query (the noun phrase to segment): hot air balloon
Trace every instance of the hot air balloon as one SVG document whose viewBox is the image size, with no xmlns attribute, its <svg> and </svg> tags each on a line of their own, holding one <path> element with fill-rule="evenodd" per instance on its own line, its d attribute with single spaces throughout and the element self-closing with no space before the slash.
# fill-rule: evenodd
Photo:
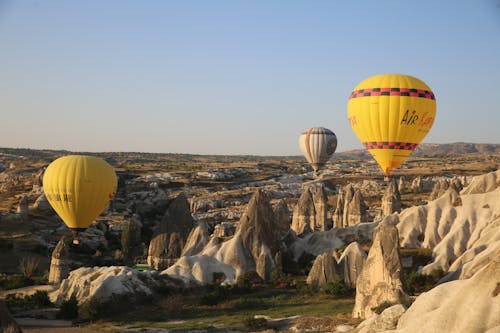
<svg viewBox="0 0 500 333">
<path fill-rule="evenodd" d="M 385 74 L 371 77 L 363 81 L 355 87 L 350 96 L 348 103 L 348 117 L 352 128 L 359 139 L 378 163 L 385 175 L 389 175 L 391 171 L 402 163 L 425 137 L 432 126 L 436 113 L 436 100 L 433 92 L 423 81 L 411 76 L 399 74 Z"/>
<path fill-rule="evenodd" d="M 79 155 L 69 155 L 57 159 L 48 166 L 43 177 L 43 190 L 50 204 L 71 230 L 74 238 L 73 242 L 78 245 L 78 233 L 85 230 L 97 216 L 99 216 L 113 198 L 117 188 L 117 178 L 113 168 L 106 162 L 102 159 L 96 157 Z"/>
<path fill-rule="evenodd" d="M 317 173 L 320 168 L 324 166 L 336 150 L 337 144 L 337 139 L 335 134 L 331 130 L 321 127 L 314 127 L 306 130 L 299 136 L 299 146 L 301 151 L 316 173 Z"/>
</svg>

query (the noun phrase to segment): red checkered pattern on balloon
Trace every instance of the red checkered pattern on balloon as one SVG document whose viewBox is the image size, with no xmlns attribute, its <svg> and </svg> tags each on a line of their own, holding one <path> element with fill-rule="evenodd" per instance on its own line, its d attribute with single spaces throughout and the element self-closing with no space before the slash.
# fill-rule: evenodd
<svg viewBox="0 0 500 333">
<path fill-rule="evenodd" d="M 398 142 L 363 142 L 364 146 L 368 149 L 385 149 L 404 150 L 408 150 L 412 151 L 416 148 L 418 144 L 414 143 Z"/>
</svg>

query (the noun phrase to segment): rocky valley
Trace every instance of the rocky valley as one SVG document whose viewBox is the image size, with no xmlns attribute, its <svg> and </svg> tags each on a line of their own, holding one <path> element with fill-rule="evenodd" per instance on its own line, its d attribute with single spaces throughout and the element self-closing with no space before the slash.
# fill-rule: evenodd
<svg viewBox="0 0 500 333">
<path fill-rule="evenodd" d="M 317 176 L 302 157 L 220 156 L 132 153 L 94 153 L 112 165 L 118 177 L 117 193 L 108 208 L 82 233 L 80 245 L 71 244 L 71 233 L 49 204 L 42 187 L 44 170 L 51 161 L 70 152 L 0 148 L 0 330 L 15 329 L 30 331 L 30 327 L 58 321 L 66 327 L 82 326 L 90 331 L 125 332 L 217 331 L 366 332 L 498 332 L 500 328 L 500 180 L 498 145 L 455 144 L 451 145 L 425 145 L 385 180 L 375 162 L 356 152 L 338 153 Z"/>
</svg>

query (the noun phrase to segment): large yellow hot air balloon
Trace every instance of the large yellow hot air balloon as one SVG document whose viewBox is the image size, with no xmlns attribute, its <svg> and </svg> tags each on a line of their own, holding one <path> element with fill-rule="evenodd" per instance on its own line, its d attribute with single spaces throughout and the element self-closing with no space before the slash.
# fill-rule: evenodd
<svg viewBox="0 0 500 333">
<path fill-rule="evenodd" d="M 335 134 L 331 130 L 321 127 L 314 127 L 306 130 L 299 136 L 299 147 L 301 151 L 316 173 L 317 171 L 326 164 L 335 151 L 337 146 L 337 139 Z"/>
<path fill-rule="evenodd" d="M 353 130 L 360 140 L 379 164 L 383 171 L 387 175 L 404 161 L 424 138 L 430 129 L 434 121 L 436 113 L 436 100 L 433 92 L 423 81 L 411 76 L 399 74 L 385 74 L 371 77 L 361 82 L 351 93 L 348 104 L 348 117 Z"/>
<path fill-rule="evenodd" d="M 51 163 L 47 168 L 44 174 L 43 181 L 43 190 L 50 204 L 71 230 L 74 236 L 74 242 L 78 243 L 78 232 L 85 230 L 102 212 L 108 205 L 110 201 L 114 197 L 117 187 L 117 178 L 113 168 L 106 162 L 102 159 L 96 157 L 79 155 L 70 155 L 59 158 Z"/>
</svg>

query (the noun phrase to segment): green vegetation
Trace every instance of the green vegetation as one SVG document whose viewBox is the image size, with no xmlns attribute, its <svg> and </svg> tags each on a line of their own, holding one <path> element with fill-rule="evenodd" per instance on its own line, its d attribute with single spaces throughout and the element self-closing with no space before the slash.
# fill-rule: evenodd
<svg viewBox="0 0 500 333">
<path fill-rule="evenodd" d="M 63 301 L 60 307 L 57 317 L 61 319 L 73 319 L 77 318 L 79 313 L 78 310 L 78 302 L 75 296 L 73 295 L 69 300 Z"/>
<path fill-rule="evenodd" d="M 298 315 L 307 317 L 330 316 L 338 316 L 344 322 L 352 321 L 351 316 L 354 300 L 350 297 L 337 297 L 317 289 L 303 295 L 298 288 L 302 288 L 302 284 L 288 288 L 279 288 L 267 286 L 253 286 L 251 290 L 242 289 L 236 285 L 231 287 L 214 286 L 172 294 L 157 301 L 149 307 L 142 308 L 115 315 L 109 318 L 114 324 L 137 328 L 198 329 L 228 328 L 241 330 L 262 328 L 265 320 L 253 317 L 257 315 L 265 315 L 274 318 L 288 317 Z"/>
<path fill-rule="evenodd" d="M 6 296 L 6 301 L 9 306 L 27 309 L 46 307 L 54 306 L 50 300 L 46 291 L 42 291 L 38 290 L 33 295 L 27 295 L 23 297 L 20 297 L 14 294 L 10 294 Z"/>
</svg>

